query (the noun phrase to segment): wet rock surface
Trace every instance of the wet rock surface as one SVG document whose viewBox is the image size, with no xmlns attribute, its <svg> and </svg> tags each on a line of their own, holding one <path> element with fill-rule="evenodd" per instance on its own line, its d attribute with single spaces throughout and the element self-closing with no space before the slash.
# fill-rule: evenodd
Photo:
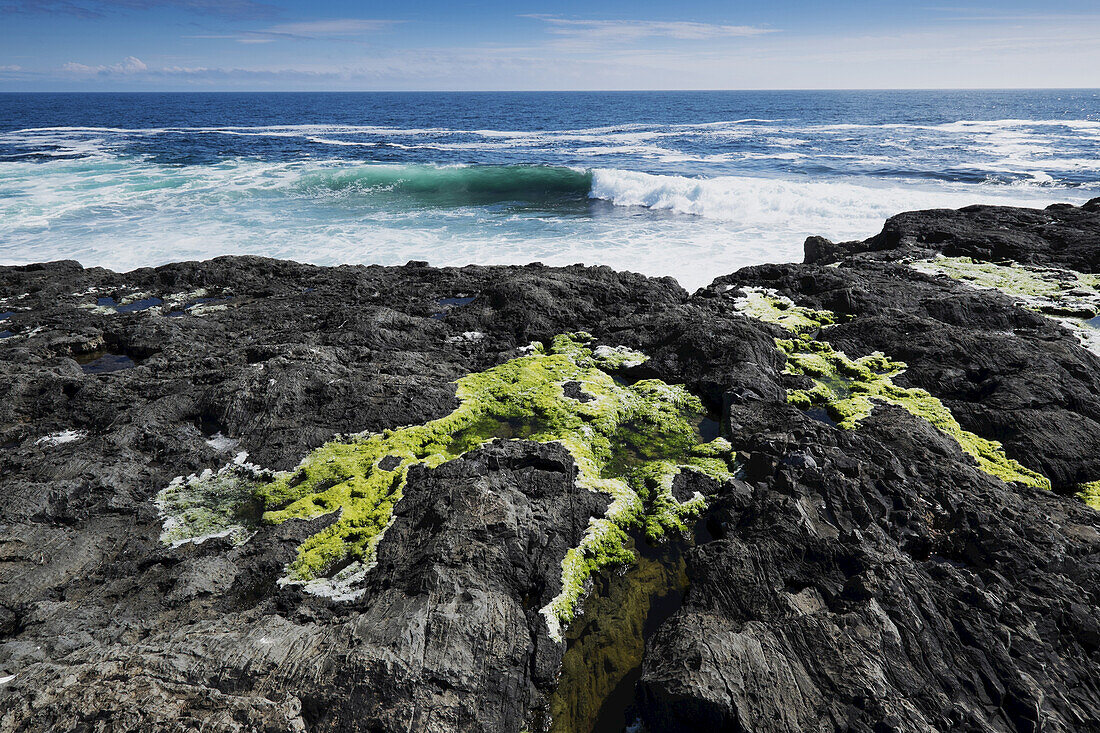
<svg viewBox="0 0 1100 733">
<path fill-rule="evenodd" d="M 636 644 L 615 659 L 614 680 L 587 669 L 565 681 L 578 690 L 604 690 L 637 679 L 629 714 L 651 731 L 1100 731 L 1100 515 L 1073 496 L 1079 484 L 1100 479 L 1100 361 L 1062 326 L 1003 295 L 920 273 L 902 261 L 944 254 L 1100 272 L 1100 203 L 1039 211 L 988 207 L 903 214 L 888 221 L 882 234 L 861 243 L 807 242 L 808 264 L 745 268 L 690 296 L 672 281 L 584 267 L 317 267 L 257 258 L 223 258 L 119 274 L 66 262 L 0 269 L 0 325 L 9 332 L 0 350 L 0 730 L 536 731 L 547 725 L 567 645 L 551 640 L 538 610 L 560 591 L 562 559 L 609 500 L 577 485 L 573 457 L 559 445 L 500 440 L 434 468 L 415 466 L 357 599 L 337 602 L 278 582 L 300 543 L 332 518 L 264 525 L 243 545 L 219 537 L 172 548 L 163 544 L 155 495 L 176 477 L 219 468 L 244 451 L 257 466 L 286 471 L 332 436 L 423 423 L 455 409 L 455 378 L 514 359 L 528 343 L 585 330 L 605 345 L 637 348 L 651 359 L 625 369 L 626 379 L 658 378 L 698 394 L 738 453 L 738 478 L 722 482 L 685 471 L 672 486 L 676 497 L 709 497 L 695 533 L 674 548 L 688 588 L 651 623 L 611 610 L 600 638 L 600 603 L 594 598 L 578 621 L 609 659 L 606 633 L 646 633 L 638 669 Z M 1052 491 L 1005 483 L 983 472 L 955 441 L 904 409 L 880 404 L 855 430 L 843 430 L 785 401 L 803 378 L 784 373 L 783 329 L 742 315 L 735 306 L 745 287 L 762 287 L 838 317 L 815 337 L 855 358 L 879 351 L 909 366 L 895 381 L 938 396 L 966 431 L 1003 443 L 1007 455 L 1051 480 Z M 634 597 L 617 569 L 593 584 L 597 592 Z M 599 711 L 598 701 L 557 697 L 556 709 Z M 86 369 L 109 354 L 111 369 Z"/>
</svg>

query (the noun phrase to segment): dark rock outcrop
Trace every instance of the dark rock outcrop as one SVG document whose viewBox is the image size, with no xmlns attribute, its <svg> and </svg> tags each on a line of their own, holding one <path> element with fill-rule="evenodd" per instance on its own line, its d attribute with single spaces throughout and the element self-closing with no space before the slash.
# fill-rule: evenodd
<svg viewBox="0 0 1100 733">
<path fill-rule="evenodd" d="M 560 590 L 560 562 L 607 500 L 576 485 L 573 457 L 558 445 L 498 441 L 434 468 L 415 467 L 357 599 L 334 601 L 277 583 L 300 542 L 331 519 L 266 526 L 242 546 L 221 537 L 173 548 L 162 545 L 154 496 L 175 477 L 220 467 L 242 451 L 263 467 L 286 470 L 333 435 L 422 423 L 454 409 L 454 379 L 514 358 L 519 348 L 566 331 L 589 331 L 604 344 L 639 348 L 651 357 L 628 375 L 684 384 L 702 399 L 738 453 L 739 477 L 721 484 L 693 474 L 674 491 L 711 497 L 684 561 L 689 585 L 681 606 L 648 629 L 632 712 L 652 731 L 1100 731 L 1100 515 L 1072 496 L 1078 483 L 1100 479 L 1100 362 L 1063 327 L 1004 296 L 917 272 L 897 262 L 942 253 L 1100 272 L 1100 203 L 1039 211 L 986 207 L 902 214 L 865 243 L 807 242 L 807 264 L 747 267 L 690 296 L 671 281 L 584 267 L 322 268 L 257 258 L 224 258 L 119 274 L 66 262 L 0 269 L 0 312 L 9 312 L 0 354 L 0 731 L 83 730 L 521 731 L 545 725 L 565 647 L 547 637 L 537 610 Z M 1006 454 L 1051 480 L 1053 491 L 1010 485 L 982 472 L 954 440 L 900 408 L 880 405 L 855 431 L 841 430 L 786 403 L 784 391 L 797 385 L 774 342 L 783 330 L 740 314 L 733 304 L 748 286 L 763 287 L 841 317 L 818 337 L 855 358 L 878 350 L 909 365 L 896 381 L 938 396 L 967 431 L 1004 443 Z M 95 306 L 97 298 L 156 305 L 130 312 Z"/>
<path fill-rule="evenodd" d="M 824 264 L 835 261 L 847 254 L 868 253 L 885 253 L 892 257 L 900 253 L 915 257 L 938 251 L 949 256 L 965 256 L 983 260 L 1008 260 L 1031 265 L 1055 264 L 1085 272 L 1094 272 L 1100 261 L 1100 238 L 1097 233 L 1100 222 L 1100 199 L 1093 199 L 1080 207 L 1064 204 L 1055 204 L 1042 210 L 991 206 L 971 206 L 956 210 L 943 209 L 908 212 L 889 218 L 880 233 L 862 242 L 851 242 L 835 245 L 818 237 L 809 237 L 805 246 L 807 263 Z"/>
</svg>

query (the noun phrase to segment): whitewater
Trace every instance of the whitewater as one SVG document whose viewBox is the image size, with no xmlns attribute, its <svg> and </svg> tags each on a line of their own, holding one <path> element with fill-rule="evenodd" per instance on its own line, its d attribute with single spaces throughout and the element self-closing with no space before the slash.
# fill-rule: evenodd
<svg viewBox="0 0 1100 733">
<path fill-rule="evenodd" d="M 0 264 L 63 259 L 119 270 L 226 254 L 254 254 L 324 264 L 400 264 L 415 259 L 438 265 L 491 264 L 601 264 L 657 276 L 670 275 L 691 289 L 744 265 L 801 260 L 803 239 L 812 233 L 838 240 L 870 237 L 889 215 L 912 209 L 958 207 L 976 203 L 1043 207 L 1055 202 L 1080 203 L 1100 194 L 1100 109 L 1095 94 L 1072 101 L 1020 98 L 1011 110 L 1035 115 L 966 120 L 956 113 L 977 111 L 957 102 L 929 115 L 929 100 L 920 100 L 920 113 L 878 118 L 845 110 L 842 97 L 804 96 L 819 109 L 795 113 L 767 98 L 742 100 L 703 95 L 692 97 L 691 111 L 658 96 L 630 98 L 628 119 L 650 116 L 651 121 L 598 124 L 615 115 L 597 97 L 578 95 L 558 118 L 513 114 L 518 102 L 497 99 L 498 110 L 469 106 L 432 113 L 423 95 L 388 102 L 389 118 L 374 124 L 348 123 L 351 111 L 324 122 L 301 121 L 286 98 L 269 94 L 262 107 L 228 99 L 206 99 L 202 115 L 171 107 L 180 99 L 158 100 L 167 119 L 191 118 L 188 124 L 152 124 L 158 113 L 72 111 L 89 102 L 76 94 L 56 111 L 5 108 L 0 99 Z M 330 107 L 363 105 L 362 96 L 320 95 Z M 731 111 L 788 113 L 731 115 Z"/>
</svg>

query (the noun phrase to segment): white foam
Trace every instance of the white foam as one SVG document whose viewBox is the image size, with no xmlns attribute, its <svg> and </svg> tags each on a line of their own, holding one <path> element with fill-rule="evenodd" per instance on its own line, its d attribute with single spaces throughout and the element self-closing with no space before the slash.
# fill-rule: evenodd
<svg viewBox="0 0 1100 733">
<path fill-rule="evenodd" d="M 313 143 L 330 145 L 348 147 L 377 147 L 380 143 L 369 141 L 351 141 L 330 139 L 317 136 L 307 136 L 308 140 Z"/>
<path fill-rule="evenodd" d="M 789 230 L 791 221 L 797 222 L 799 230 L 813 230 L 826 236 L 849 236 L 858 231 L 868 231 L 868 222 L 880 222 L 894 213 L 920 208 L 959 207 L 974 203 L 1011 203 L 1019 205 L 1044 205 L 1052 200 L 1051 194 L 1019 187 L 962 185 L 941 187 L 937 190 L 902 184 L 867 185 L 848 182 L 801 181 L 732 176 L 709 178 L 692 178 L 616 170 L 596 170 L 590 196 L 625 206 L 641 206 L 737 223 L 744 231 L 766 226 Z M 1063 197 L 1080 198 L 1074 191 L 1058 191 Z"/>
<path fill-rule="evenodd" d="M 780 179 L 741 176 L 691 177 L 642 173 L 606 167 L 593 171 L 592 207 L 580 205 L 564 216 L 556 209 L 466 206 L 432 207 L 380 196 L 381 189 L 326 185 L 365 164 L 358 161 L 295 162 L 230 159 L 211 165 L 168 166 L 137 158 L 110 157 L 37 163 L 0 161 L 0 265 L 68 258 L 117 270 L 230 254 L 254 254 L 328 265 L 353 263 L 397 265 L 416 259 L 439 265 L 545 263 L 549 265 L 601 264 L 651 275 L 671 275 L 691 289 L 745 265 L 802 260 L 802 240 L 814 233 L 838 240 L 867 238 L 880 230 L 884 219 L 901 211 L 984 203 L 1041 207 L 1059 201 L 1079 203 L 1099 194 L 1095 188 L 1060 188 L 1050 182 L 1060 166 L 1087 169 L 1089 160 L 1081 154 L 1071 159 L 1021 159 L 1016 167 L 1028 180 L 1016 185 L 879 182 L 799 177 Z M 636 157 L 659 155 L 660 147 L 628 137 L 649 129 L 621 125 L 608 133 L 623 136 L 612 148 L 632 148 Z M 783 156 L 790 162 L 798 152 L 711 153 L 713 164 Z M 889 157 L 863 155 L 856 163 L 870 167 L 888 164 Z M 509 146 L 486 134 L 480 144 Z M 542 133 L 524 133 L 524 140 L 540 142 Z M 308 126 L 314 136 L 326 126 Z"/>
<path fill-rule="evenodd" d="M 221 432 L 217 432 L 210 438 L 205 441 L 208 446 L 220 452 L 228 452 L 234 450 L 239 444 L 239 440 L 224 436 Z"/>
<path fill-rule="evenodd" d="M 1031 127 L 1063 127 L 1076 130 L 1100 129 L 1100 121 L 1084 119 L 1047 120 L 1009 119 L 997 120 L 959 120 L 947 123 L 929 124 L 895 123 L 876 124 L 856 123 L 812 124 L 805 125 L 805 129 L 830 130 L 891 129 L 920 130 L 932 130 L 962 132 L 987 131 Z"/>
<path fill-rule="evenodd" d="M 52 446 L 57 446 L 85 439 L 88 435 L 87 431 L 69 429 L 41 437 L 35 441 L 35 444 L 44 444 Z"/>
</svg>

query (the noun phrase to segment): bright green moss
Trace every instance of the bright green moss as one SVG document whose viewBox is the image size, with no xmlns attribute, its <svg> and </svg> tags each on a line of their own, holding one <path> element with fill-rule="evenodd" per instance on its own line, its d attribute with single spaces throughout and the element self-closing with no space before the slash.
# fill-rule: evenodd
<svg viewBox="0 0 1100 733">
<path fill-rule="evenodd" d="M 1019 296 L 1029 300 L 1039 310 L 1044 306 L 1061 311 L 1067 307 L 1092 311 L 1094 315 L 1098 312 L 1097 289 L 1100 284 L 1100 276 L 1059 268 L 1027 266 L 1011 262 L 997 263 L 974 260 L 966 257 L 948 257 L 940 256 L 933 259 L 911 262 L 910 267 L 931 274 L 942 274 L 977 287 L 997 290 L 1009 295 Z"/>
<path fill-rule="evenodd" d="M 1028 266 L 1010 262 L 996 263 L 978 261 L 963 257 L 940 257 L 932 259 L 910 262 L 909 266 L 928 274 L 941 274 L 977 288 L 996 290 L 1013 298 L 1022 306 L 1042 314 L 1061 324 L 1077 337 L 1083 347 L 1100 356 L 1100 328 L 1090 320 L 1100 313 L 1100 275 L 1083 273 L 1061 268 Z"/>
<path fill-rule="evenodd" d="M 779 294 L 775 291 L 761 288 L 747 287 L 742 290 L 747 294 L 735 301 L 735 308 L 745 314 L 766 322 L 775 324 L 795 333 L 815 331 L 828 325 L 836 323 L 836 318 L 833 313 L 795 305 L 790 299 Z"/>
<path fill-rule="evenodd" d="M 1089 506 L 1094 509 L 1100 511 L 1100 481 L 1094 481 L 1079 485 L 1080 490 L 1077 496 Z"/>
<path fill-rule="evenodd" d="M 559 442 L 569 450 L 579 467 L 579 485 L 613 497 L 605 517 L 591 520 L 581 544 L 568 552 L 563 562 L 562 592 L 543 609 L 553 637 L 560 638 L 560 624 L 568 623 L 592 573 L 609 564 L 632 562 L 633 553 L 625 548 L 626 528 L 640 526 L 653 541 L 686 527 L 684 522 L 704 507 L 701 495 L 681 503 L 672 496 L 672 481 L 682 469 L 696 470 L 722 480 L 730 475 L 730 445 L 722 438 L 703 445 L 694 426 L 703 414 L 702 402 L 683 387 L 648 379 L 630 385 L 611 375 L 616 369 L 641 363 L 645 355 L 628 349 L 593 348 L 588 334 L 558 335 L 549 349 L 535 345 L 527 355 L 458 380 L 459 408 L 442 418 L 419 425 L 332 441 L 311 452 L 295 470 L 275 474 L 272 480 L 253 486 L 254 495 L 264 504 L 263 521 L 274 523 L 338 513 L 336 521 L 303 542 L 288 569 L 288 581 L 307 583 L 369 563 L 401 497 L 409 467 L 416 464 L 434 467 L 497 438 L 522 438 L 539 442 Z M 566 397 L 565 384 L 578 385 L 589 400 Z"/>
<path fill-rule="evenodd" d="M 781 326 L 792 332 L 792 338 L 774 340 L 787 359 L 786 373 L 808 377 L 813 384 L 807 389 L 788 390 L 788 402 L 804 410 L 817 406 L 824 408 L 841 429 L 854 429 L 871 414 L 877 403 L 893 404 L 928 422 L 945 434 L 956 440 L 963 451 L 973 457 L 981 470 L 1004 481 L 1050 489 L 1049 480 L 1023 466 L 1005 454 L 999 442 L 984 439 L 962 428 L 945 405 L 923 389 L 899 387 L 892 380 L 906 369 L 906 363 L 892 360 L 878 352 L 853 360 L 826 342 L 814 338 L 809 334 L 837 321 L 833 314 L 800 306 L 777 294 L 750 290 L 748 296 L 737 301 L 736 307 L 743 312 Z"/>
<path fill-rule="evenodd" d="M 787 356 L 787 373 L 810 377 L 813 381 L 813 388 L 789 391 L 788 401 L 801 407 L 817 405 L 824 407 L 842 429 L 853 429 L 872 412 L 876 402 L 895 405 L 926 421 L 958 442 L 963 451 L 975 459 L 982 470 L 1004 481 L 1050 489 L 1049 480 L 1007 457 L 999 442 L 984 439 L 962 428 L 943 403 L 923 389 L 899 387 L 892 380 L 906 369 L 905 363 L 891 360 L 879 353 L 853 360 L 824 342 L 800 336 L 792 339 L 777 339 L 777 345 Z"/>
</svg>

